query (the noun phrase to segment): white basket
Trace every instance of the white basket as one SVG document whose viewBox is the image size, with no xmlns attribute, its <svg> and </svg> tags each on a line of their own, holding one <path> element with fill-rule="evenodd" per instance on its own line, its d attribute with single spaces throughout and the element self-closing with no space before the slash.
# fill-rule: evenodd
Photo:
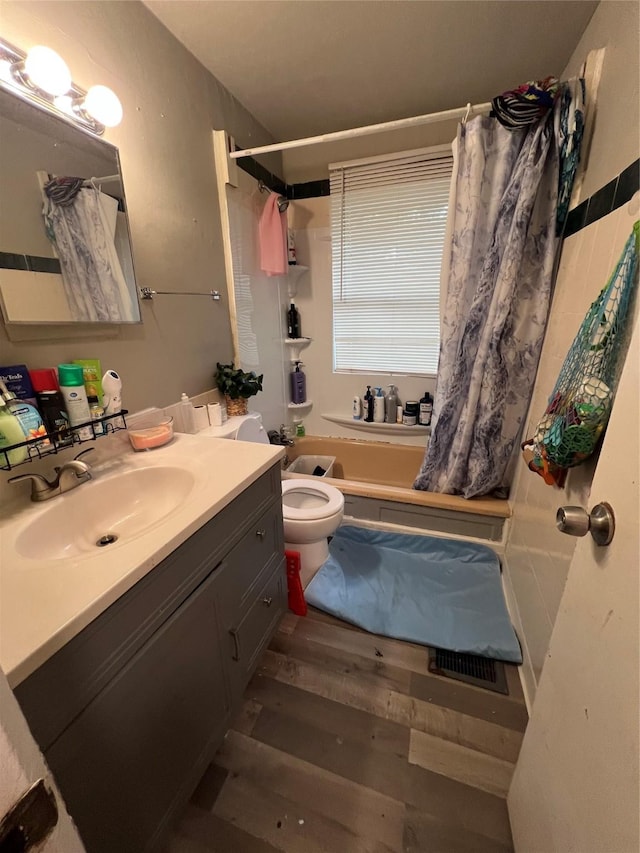
<svg viewBox="0 0 640 853">
<path fill-rule="evenodd" d="M 315 476 L 331 477 L 333 472 L 333 466 L 337 458 L 335 457 L 310 455 L 301 455 L 294 460 L 286 469 L 288 473 L 299 474 L 312 475 L 317 467 L 324 469 L 324 473 Z"/>
</svg>

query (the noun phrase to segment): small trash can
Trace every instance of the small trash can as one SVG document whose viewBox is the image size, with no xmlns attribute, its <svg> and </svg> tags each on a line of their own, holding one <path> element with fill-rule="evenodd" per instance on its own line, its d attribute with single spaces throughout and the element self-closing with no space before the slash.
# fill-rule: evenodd
<svg viewBox="0 0 640 853">
<path fill-rule="evenodd" d="M 301 455 L 294 460 L 286 469 L 287 473 L 298 474 L 313 475 L 323 477 L 331 477 L 333 472 L 333 466 L 337 457 L 309 455 Z"/>
</svg>

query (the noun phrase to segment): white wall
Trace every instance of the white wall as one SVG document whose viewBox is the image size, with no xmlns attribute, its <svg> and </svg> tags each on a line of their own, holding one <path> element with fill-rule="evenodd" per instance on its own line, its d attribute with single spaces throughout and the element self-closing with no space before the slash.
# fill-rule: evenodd
<svg viewBox="0 0 640 853">
<path fill-rule="evenodd" d="M 590 50 L 602 47 L 606 48 L 605 65 L 599 87 L 593 136 L 586 164 L 586 173 L 580 189 L 580 195 L 574 202 L 587 198 L 617 175 L 637 158 L 640 122 L 640 75 L 638 71 L 638 57 L 640 46 L 639 4 L 634 0 L 603 0 L 597 8 L 563 73 L 563 79 L 576 76 Z"/>
<path fill-rule="evenodd" d="M 588 505 L 595 460 L 570 471 L 564 490 L 547 486 L 519 460 L 512 496 L 514 514 L 511 522 L 505 578 L 513 593 L 525 655 L 524 675 L 529 699 L 533 699 L 546 657 L 550 639 L 576 543 L 575 539 L 557 532 L 554 524 L 556 509 L 562 505 Z M 607 46 L 590 155 L 583 185 L 583 199 L 611 180 L 638 157 L 638 6 L 634 3 L 605 2 L 599 6 L 563 76 L 567 76 L 584 61 L 589 50 Z M 562 257 L 527 423 L 527 437 L 531 435 L 544 410 L 567 351 L 589 306 L 606 282 L 630 232 L 634 218 L 625 206 L 565 240 Z"/>
<path fill-rule="evenodd" d="M 226 129 L 244 146 L 274 141 L 251 116 L 139 2 L 18 2 L 3 0 L 1 11 L 3 37 L 25 50 L 37 43 L 47 44 L 60 53 L 69 64 L 74 80 L 84 88 L 99 82 L 114 88 L 124 105 L 123 124 L 107 131 L 106 138 L 119 147 L 129 211 L 138 284 L 158 290 L 225 291 L 225 274 L 212 145 L 212 129 Z M 104 368 L 115 368 L 124 379 L 123 402 L 130 409 L 175 402 L 183 390 L 192 395 L 211 387 L 216 360 L 227 361 L 233 356 L 227 302 L 214 303 L 203 298 L 165 296 L 142 304 L 143 325 L 116 330 L 106 339 L 95 334 L 81 340 L 62 327 L 53 339 L 19 343 L 11 342 L 0 322 L 0 364 L 24 363 L 37 368 L 84 357 L 100 357 Z M 270 168 L 281 171 L 280 157 L 270 159 Z"/>
</svg>

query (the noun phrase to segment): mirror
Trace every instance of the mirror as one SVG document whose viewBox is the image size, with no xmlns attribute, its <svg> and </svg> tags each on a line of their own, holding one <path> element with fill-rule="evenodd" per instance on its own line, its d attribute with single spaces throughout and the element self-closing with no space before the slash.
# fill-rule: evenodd
<svg viewBox="0 0 640 853">
<path fill-rule="evenodd" d="M 78 323 L 141 323 L 122 176 L 117 148 L 53 114 L 30 103 L 0 87 L 0 290 L 0 308 L 7 324 Z M 59 178 L 69 176 L 85 179 L 75 185 L 73 201 L 63 206 L 45 194 L 44 187 L 53 176 Z M 47 226 L 56 243 L 49 239 L 43 213 L 43 203 L 47 210 Z"/>
</svg>

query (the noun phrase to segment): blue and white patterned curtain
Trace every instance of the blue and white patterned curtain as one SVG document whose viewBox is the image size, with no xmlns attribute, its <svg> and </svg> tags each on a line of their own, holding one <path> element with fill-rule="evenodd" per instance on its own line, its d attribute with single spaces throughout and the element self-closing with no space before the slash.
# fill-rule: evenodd
<svg viewBox="0 0 640 853">
<path fill-rule="evenodd" d="M 61 267 L 65 294 L 74 320 L 96 322 L 131 322 L 140 320 L 138 305 L 125 279 L 105 206 L 107 201 L 97 189 L 76 187 L 62 205 L 46 194 L 43 213 L 48 233 L 55 244 Z M 67 179 L 75 182 L 81 179 Z"/>
<path fill-rule="evenodd" d="M 457 172 L 450 251 L 443 264 L 448 271 L 442 323 L 442 335 L 432 433 L 415 488 L 473 497 L 492 493 L 506 495 L 509 484 L 509 463 L 528 407 L 547 320 L 554 269 L 559 172 L 559 152 L 553 113 L 525 129 L 508 130 L 493 118 L 478 116 L 457 130 Z"/>
</svg>

